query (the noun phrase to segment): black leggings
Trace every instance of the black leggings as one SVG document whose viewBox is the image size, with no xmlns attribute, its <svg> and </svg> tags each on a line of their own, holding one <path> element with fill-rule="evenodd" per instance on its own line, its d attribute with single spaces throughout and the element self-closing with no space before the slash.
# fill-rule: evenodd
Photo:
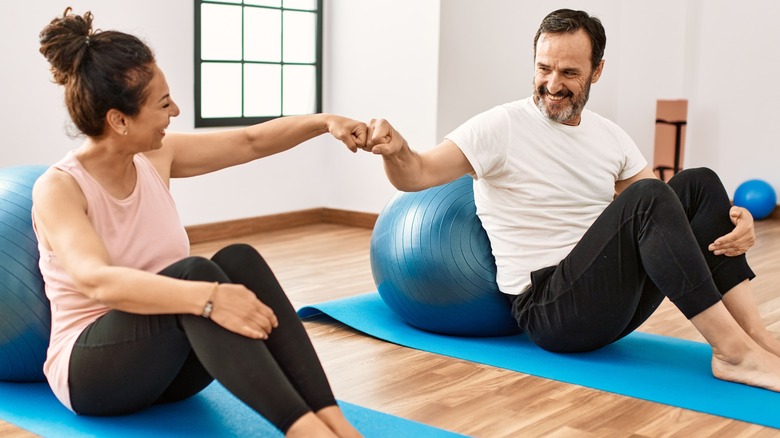
<svg viewBox="0 0 780 438">
<path fill-rule="evenodd" d="M 254 340 L 232 332 L 203 317 L 188 314 L 142 315 L 112 310 L 87 327 L 78 339 L 71 356 L 69 383 L 72 407 L 78 414 L 97 415 L 114 415 L 131 413 L 155 404 L 182 400 L 199 392 L 216 379 L 241 400 L 284 432 L 301 416 L 336 403 L 322 367 L 301 322 L 274 275 L 262 257 L 250 246 L 241 244 L 228 246 L 220 251 L 210 260 L 200 257 L 189 257 L 161 271 L 161 275 L 190 280 L 238 283 L 255 292 L 260 300 L 273 309 L 280 323 L 267 340 Z"/>
<path fill-rule="evenodd" d="M 739 283 L 755 276 L 743 255 L 738 257 L 716 256 L 706 248 L 716 239 L 732 231 L 734 227 L 729 218 L 730 200 L 717 175 L 709 169 L 686 169 L 673 177 L 668 184 L 656 179 L 641 180 L 631 185 L 608 206 L 566 258 L 557 265 L 535 271 L 531 274 L 532 288 L 514 299 L 512 311 L 520 326 L 534 343 L 545 349 L 562 352 L 590 351 L 609 344 L 625 336 L 637 328 L 657 309 L 664 297 L 668 297 L 689 319 L 720 301 L 723 295 Z"/>
</svg>

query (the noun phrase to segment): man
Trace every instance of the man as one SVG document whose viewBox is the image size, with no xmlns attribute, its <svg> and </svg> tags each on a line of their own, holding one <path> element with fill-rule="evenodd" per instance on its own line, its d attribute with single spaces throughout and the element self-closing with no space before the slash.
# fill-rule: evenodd
<svg viewBox="0 0 780 438">
<path fill-rule="evenodd" d="M 780 391 L 780 343 L 767 331 L 752 300 L 750 281 L 754 276 L 743 253 L 754 243 L 753 220 L 746 210 L 732 206 L 719 178 L 709 169 L 685 170 L 667 184 L 655 178 L 633 141 L 614 123 L 585 109 L 591 85 L 597 83 L 603 71 L 606 36 L 600 21 L 584 12 L 563 9 L 545 16 L 535 38 L 534 96 L 480 113 L 448 135 L 441 144 L 423 153 L 414 152 L 386 120 L 371 121 L 366 149 L 383 156 L 387 177 L 401 191 L 416 191 L 449 182 L 465 174 L 472 174 L 478 214 L 488 234 L 497 265 L 497 280 L 500 290 L 511 297 L 513 315 L 530 340 L 546 350 L 565 352 L 594 350 L 624 337 L 647 319 L 666 296 L 685 314 L 713 347 L 712 371 L 717 378 Z"/>
</svg>

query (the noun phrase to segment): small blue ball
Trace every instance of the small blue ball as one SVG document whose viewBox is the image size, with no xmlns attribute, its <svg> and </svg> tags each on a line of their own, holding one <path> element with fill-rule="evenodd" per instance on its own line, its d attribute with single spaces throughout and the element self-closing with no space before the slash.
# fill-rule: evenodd
<svg viewBox="0 0 780 438">
<path fill-rule="evenodd" d="M 760 220 L 769 216 L 773 211 L 777 204 L 777 199 L 776 194 L 771 185 L 764 181 L 759 179 L 754 179 L 746 181 L 739 185 L 734 194 L 734 205 L 746 208 L 756 220 Z"/>
</svg>

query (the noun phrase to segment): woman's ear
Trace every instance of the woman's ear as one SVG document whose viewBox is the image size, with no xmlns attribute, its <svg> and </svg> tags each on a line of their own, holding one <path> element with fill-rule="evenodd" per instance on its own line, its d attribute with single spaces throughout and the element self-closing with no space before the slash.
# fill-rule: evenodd
<svg viewBox="0 0 780 438">
<path fill-rule="evenodd" d="M 120 135 L 127 135 L 127 117 L 121 112 L 115 109 L 110 109 L 106 115 L 106 123 L 108 128 L 113 131 Z"/>
</svg>

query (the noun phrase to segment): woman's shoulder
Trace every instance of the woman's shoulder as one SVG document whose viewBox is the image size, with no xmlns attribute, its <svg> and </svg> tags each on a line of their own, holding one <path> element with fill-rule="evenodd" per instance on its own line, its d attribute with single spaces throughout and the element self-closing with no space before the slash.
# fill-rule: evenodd
<svg viewBox="0 0 780 438">
<path fill-rule="evenodd" d="M 79 196 L 83 198 L 83 194 L 80 186 L 74 176 L 61 168 L 52 166 L 43 173 L 36 181 L 33 186 L 32 196 L 34 204 L 46 204 L 48 200 L 54 200 Z"/>
<path fill-rule="evenodd" d="M 34 183 L 34 188 L 51 190 L 55 190 L 59 188 L 66 189 L 72 185 L 78 186 L 76 179 L 73 174 L 74 170 L 78 165 L 78 161 L 74 157 L 72 153 L 70 153 L 59 161 L 52 165 L 41 174 Z"/>
</svg>

